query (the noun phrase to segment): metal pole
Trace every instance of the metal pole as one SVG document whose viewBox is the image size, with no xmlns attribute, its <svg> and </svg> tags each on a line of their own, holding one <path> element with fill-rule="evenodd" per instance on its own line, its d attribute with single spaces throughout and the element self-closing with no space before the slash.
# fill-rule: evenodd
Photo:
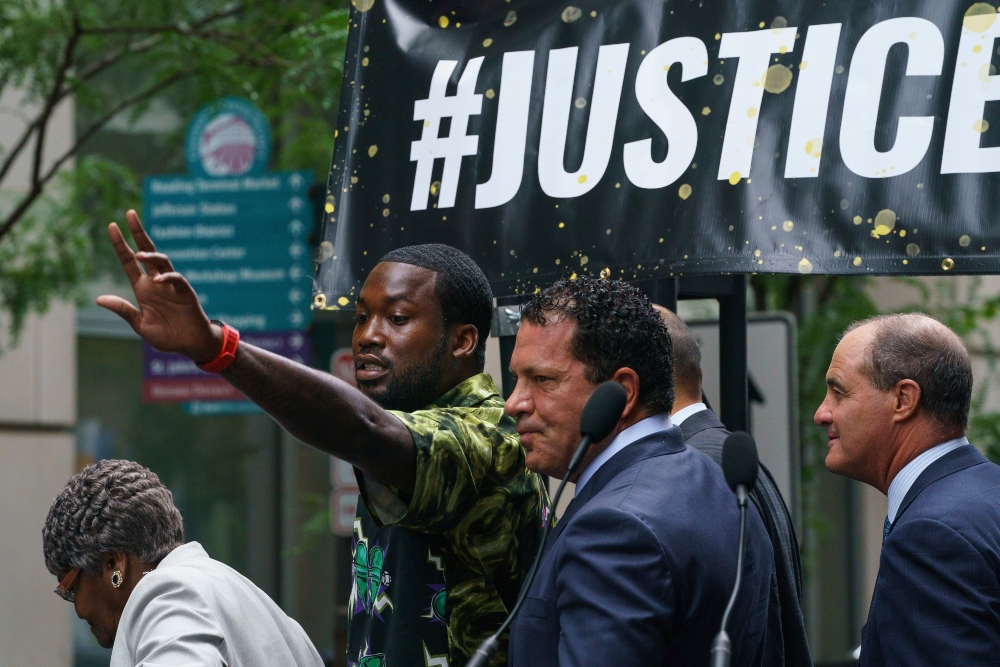
<svg viewBox="0 0 1000 667">
<path fill-rule="evenodd" d="M 732 275 L 732 289 L 729 295 L 718 297 L 720 308 L 719 322 L 720 366 L 720 419 L 730 431 L 747 430 L 749 421 L 747 355 L 747 275 Z"/>
</svg>

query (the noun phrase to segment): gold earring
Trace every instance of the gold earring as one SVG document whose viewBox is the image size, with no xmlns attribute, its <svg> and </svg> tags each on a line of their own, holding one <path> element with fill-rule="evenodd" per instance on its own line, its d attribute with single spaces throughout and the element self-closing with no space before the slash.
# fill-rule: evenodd
<svg viewBox="0 0 1000 667">
<path fill-rule="evenodd" d="M 115 570 L 112 574 L 111 580 L 112 586 L 116 589 L 120 587 L 123 582 L 123 573 L 119 570 Z"/>
</svg>

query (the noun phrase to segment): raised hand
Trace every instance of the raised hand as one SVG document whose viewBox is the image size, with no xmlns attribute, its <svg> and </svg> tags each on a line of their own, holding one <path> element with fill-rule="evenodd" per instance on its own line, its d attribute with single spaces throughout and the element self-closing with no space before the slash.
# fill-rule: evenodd
<svg viewBox="0 0 1000 667">
<path fill-rule="evenodd" d="M 177 352 L 199 363 L 205 363 L 215 358 L 222 349 L 222 329 L 211 323 L 202 308 L 195 292 L 185 278 L 175 270 L 166 254 L 156 252 L 155 246 L 143 228 L 135 211 L 128 210 L 126 220 L 139 251 L 135 254 L 126 242 L 117 224 L 113 222 L 108 227 L 109 236 L 132 287 L 139 308 L 118 296 L 102 295 L 97 300 L 97 304 L 120 315 L 141 338 L 157 349 L 166 352 Z"/>
</svg>

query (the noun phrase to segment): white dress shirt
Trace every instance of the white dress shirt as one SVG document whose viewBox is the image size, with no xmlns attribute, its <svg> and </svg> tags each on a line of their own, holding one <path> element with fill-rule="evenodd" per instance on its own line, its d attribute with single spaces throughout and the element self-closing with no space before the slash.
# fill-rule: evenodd
<svg viewBox="0 0 1000 667">
<path fill-rule="evenodd" d="M 700 412 L 708 409 L 705 403 L 701 402 L 696 402 L 682 409 L 671 415 L 672 424 L 679 426 L 689 417 Z"/>
<path fill-rule="evenodd" d="M 602 452 L 589 463 L 579 477 L 576 483 L 576 493 L 578 494 L 596 471 L 616 454 L 629 445 L 647 436 L 670 428 L 672 424 L 670 415 L 663 413 L 646 418 L 621 431 Z"/>
<path fill-rule="evenodd" d="M 141 578 L 128 599 L 117 630 L 110 663 L 111 667 L 301 667 L 322 667 L 322 660 L 301 626 L 282 611 L 268 596 L 249 580 L 225 564 L 210 558 L 199 543 L 191 542 L 174 549 L 157 567 Z"/>
<path fill-rule="evenodd" d="M 888 510 L 887 517 L 890 523 L 894 523 L 899 508 L 908 491 L 919 476 L 934 462 L 955 449 L 969 444 L 968 439 L 963 436 L 935 446 L 919 455 L 904 467 L 891 482 L 888 492 Z"/>
</svg>

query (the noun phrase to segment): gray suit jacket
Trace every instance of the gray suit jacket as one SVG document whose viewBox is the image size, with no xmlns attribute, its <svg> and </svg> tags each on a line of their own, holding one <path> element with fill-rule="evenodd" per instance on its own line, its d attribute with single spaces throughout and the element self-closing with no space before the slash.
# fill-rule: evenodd
<svg viewBox="0 0 1000 667">
<path fill-rule="evenodd" d="M 175 549 L 162 560 L 157 568 L 145 575 L 132 591 L 121 617 L 110 661 L 111 667 L 189 667 L 322 667 L 321 658 L 301 626 L 287 615 L 258 587 L 227 565 L 211 559 L 198 542 L 191 542 Z"/>
<path fill-rule="evenodd" d="M 764 664 L 774 667 L 812 666 L 812 662 L 802 612 L 802 578 L 798 544 L 791 517 L 771 474 L 762 463 L 756 484 L 750 496 L 762 519 L 772 542 L 774 561 L 768 615 L 766 657 Z M 699 449 L 721 465 L 722 445 L 729 433 L 711 410 L 707 409 L 688 417 L 680 425 L 686 444 Z"/>
</svg>

